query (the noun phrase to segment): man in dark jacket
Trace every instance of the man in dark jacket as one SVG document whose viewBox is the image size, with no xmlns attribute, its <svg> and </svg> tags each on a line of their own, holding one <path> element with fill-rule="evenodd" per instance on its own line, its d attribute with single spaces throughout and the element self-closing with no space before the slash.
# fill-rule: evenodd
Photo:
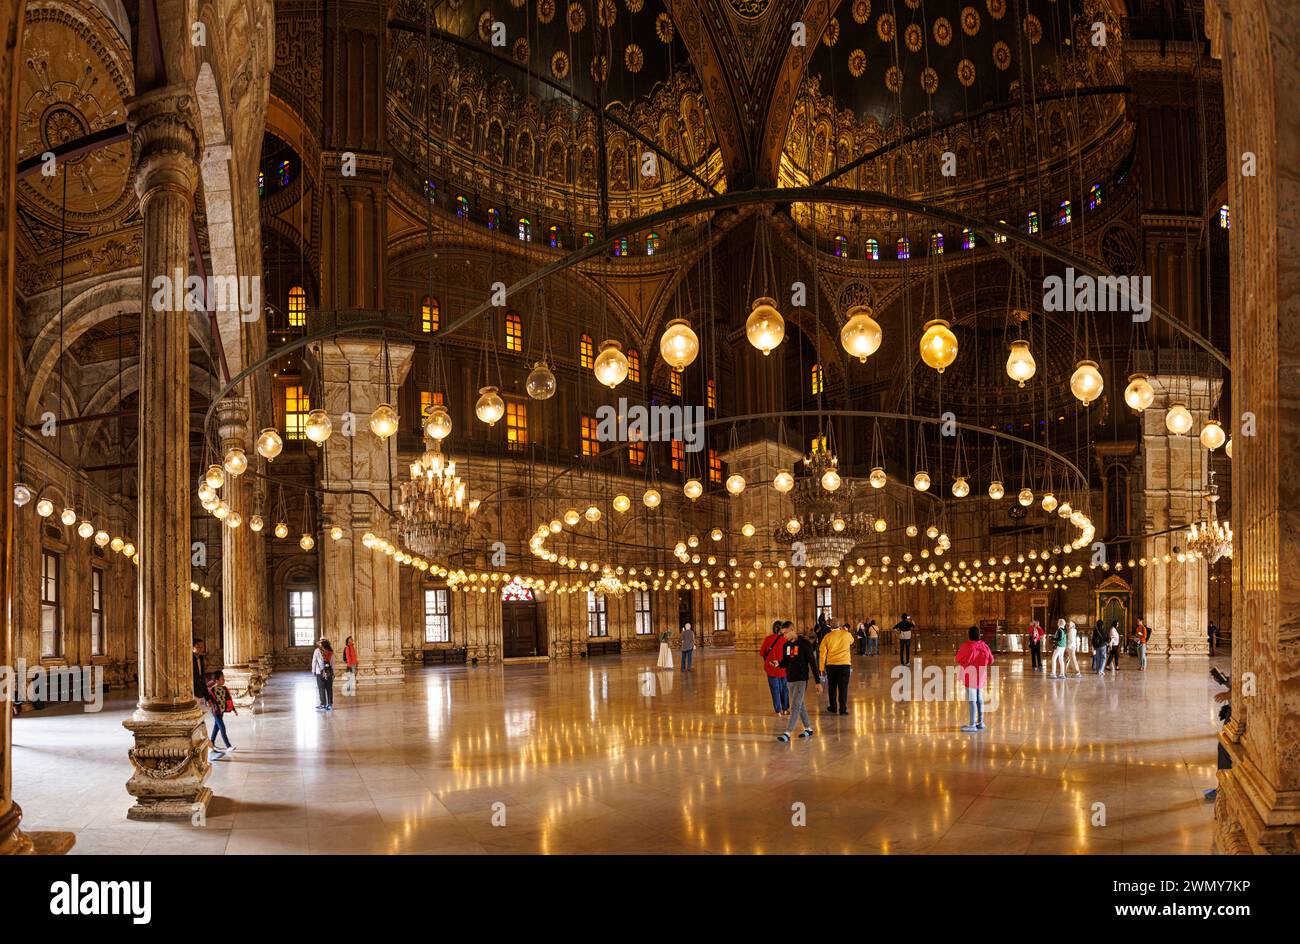
<svg viewBox="0 0 1300 944">
<path fill-rule="evenodd" d="M 194 696 L 201 706 L 206 702 L 208 695 L 206 680 L 205 659 L 205 644 L 202 639 L 194 638 L 192 642 L 192 654 L 193 688 Z"/>
<path fill-rule="evenodd" d="M 810 676 L 818 693 L 823 690 L 819 680 L 818 656 L 816 644 L 807 638 L 797 634 L 791 621 L 784 621 L 781 628 L 785 639 L 782 647 L 781 667 L 785 669 L 789 694 L 789 720 L 786 730 L 777 737 L 779 741 L 788 742 L 797 719 L 801 718 L 804 728 L 799 738 L 807 738 L 813 735 L 810 716 L 805 705 L 805 695 Z"/>
</svg>

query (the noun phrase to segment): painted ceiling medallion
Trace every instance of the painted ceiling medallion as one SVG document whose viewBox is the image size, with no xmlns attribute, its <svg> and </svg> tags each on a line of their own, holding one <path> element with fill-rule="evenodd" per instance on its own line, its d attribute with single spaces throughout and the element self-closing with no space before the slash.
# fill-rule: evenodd
<svg viewBox="0 0 1300 944">
<path fill-rule="evenodd" d="M 631 43 L 625 48 L 624 59 L 625 67 L 629 73 L 636 74 L 640 72 L 644 64 L 644 54 L 640 46 L 635 43 Z"/>
<path fill-rule="evenodd" d="M 976 78 L 976 69 L 974 63 L 969 58 L 964 58 L 958 63 L 957 70 L 957 76 L 960 82 L 963 86 L 968 88 L 973 85 Z"/>
<path fill-rule="evenodd" d="M 910 25 L 905 29 L 904 38 L 906 47 L 910 52 L 915 53 L 920 51 L 923 40 L 923 32 L 920 26 L 914 23 Z"/>
<path fill-rule="evenodd" d="M 1000 20 L 1004 17 L 1006 10 L 1006 4 L 1005 0 L 986 0 L 986 4 L 989 15 L 996 20 Z"/>
<path fill-rule="evenodd" d="M 537 7 L 537 14 L 539 22 L 543 24 L 550 24 L 554 19 L 556 12 L 556 0 L 539 0 Z"/>
<path fill-rule="evenodd" d="M 953 34 L 953 30 L 950 21 L 944 17 L 940 17 L 934 21 L 932 30 L 934 38 L 937 44 L 942 47 L 948 46 L 951 41 Z"/>
<path fill-rule="evenodd" d="M 656 17 L 655 26 L 656 34 L 660 41 L 664 43 L 671 43 L 675 34 L 675 27 L 670 17 L 667 12 L 662 12 Z"/>
<path fill-rule="evenodd" d="M 614 0 L 598 0 L 596 9 L 597 13 L 597 20 L 599 25 L 604 28 L 609 28 L 613 26 L 617 18 L 617 7 Z"/>
<path fill-rule="evenodd" d="M 920 81 L 923 89 L 927 94 L 933 95 L 937 90 L 939 82 L 938 75 L 935 69 L 931 67 L 926 67 L 922 72 Z"/>
<path fill-rule="evenodd" d="M 578 33 L 585 27 L 587 20 L 586 10 L 581 3 L 576 0 L 571 0 L 567 8 L 567 22 L 569 31 L 573 33 Z"/>
<path fill-rule="evenodd" d="M 512 53 L 513 57 L 517 62 L 524 63 L 528 61 L 529 57 L 529 45 L 528 40 L 524 37 L 518 37 L 512 45 Z"/>
<path fill-rule="evenodd" d="M 1010 67 L 1011 59 L 1011 54 L 1008 44 L 1002 41 L 998 41 L 994 45 L 992 50 L 994 62 L 999 70 L 1005 70 Z"/>
<path fill-rule="evenodd" d="M 822 37 L 823 43 L 828 47 L 833 47 L 839 39 L 840 31 L 840 26 L 837 18 L 831 18 L 827 25 Z"/>
<path fill-rule="evenodd" d="M 482 42 L 490 42 L 494 17 L 491 10 L 485 10 L 480 14 L 477 27 L 479 36 Z"/>
<path fill-rule="evenodd" d="M 630 13 L 634 14 L 640 12 L 644 6 L 644 0 L 625 0 L 625 4 Z"/>
<path fill-rule="evenodd" d="M 892 42 L 895 36 L 895 22 L 892 14 L 886 13 L 880 16 L 877 20 L 876 29 L 879 39 L 884 42 Z"/>
<path fill-rule="evenodd" d="M 590 74 L 593 81 L 597 84 L 601 84 L 607 79 L 609 71 L 609 59 L 604 53 L 595 55 L 592 60 L 590 67 Z"/>
<path fill-rule="evenodd" d="M 565 79 L 569 75 L 570 67 L 570 61 L 567 52 L 561 51 L 556 51 L 551 58 L 551 70 L 556 79 Z"/>
<path fill-rule="evenodd" d="M 896 66 L 891 66 L 886 70 L 885 80 L 886 86 L 890 92 L 896 93 L 901 89 L 902 79 L 901 70 Z"/>
<path fill-rule="evenodd" d="M 1024 32 L 1031 44 L 1036 45 L 1042 40 L 1042 26 L 1040 21 L 1037 16 L 1031 13 L 1026 16 L 1024 20 Z"/>
<path fill-rule="evenodd" d="M 977 10 L 973 7 L 967 6 L 961 11 L 961 23 L 963 31 L 969 36 L 974 36 L 979 32 L 980 26 L 980 17 Z"/>
<path fill-rule="evenodd" d="M 871 4 L 870 0 L 854 0 L 852 7 L 852 16 L 856 23 L 861 24 L 867 23 L 870 18 L 871 10 Z"/>
<path fill-rule="evenodd" d="M 867 58 L 865 52 L 860 49 L 855 49 L 850 52 L 848 59 L 848 65 L 851 75 L 855 78 L 859 78 L 865 73 L 867 65 Z"/>
</svg>

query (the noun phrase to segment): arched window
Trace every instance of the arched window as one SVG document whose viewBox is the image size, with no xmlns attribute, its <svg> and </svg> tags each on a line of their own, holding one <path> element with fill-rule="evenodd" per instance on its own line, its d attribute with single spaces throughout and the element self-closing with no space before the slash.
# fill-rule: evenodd
<svg viewBox="0 0 1300 944">
<path fill-rule="evenodd" d="M 1228 203 L 1220 206 L 1218 213 L 1219 226 L 1223 229 L 1230 229 L 1230 211 Z"/>
<path fill-rule="evenodd" d="M 440 326 L 440 305 L 436 297 L 425 295 L 421 303 L 421 325 L 424 333 L 436 333 Z"/>
<path fill-rule="evenodd" d="M 288 322 L 291 327 L 305 327 L 306 297 L 305 290 L 300 286 L 294 286 L 289 289 L 288 300 Z"/>
<path fill-rule="evenodd" d="M 811 394 L 815 396 L 822 393 L 824 389 L 824 371 L 822 365 L 818 364 L 813 364 L 810 370 L 810 386 Z"/>
<path fill-rule="evenodd" d="M 871 261 L 879 261 L 879 242 L 874 238 L 869 238 L 866 242 L 865 257 Z"/>
<path fill-rule="evenodd" d="M 974 248 L 975 244 L 975 235 L 973 231 L 967 227 L 962 230 L 962 250 L 970 250 Z"/>
<path fill-rule="evenodd" d="M 1000 232 L 995 232 L 993 238 L 994 243 L 999 244 L 1007 243 L 1008 237 Z M 1005 219 L 999 219 L 997 222 L 1003 226 L 1007 225 Z"/>
<path fill-rule="evenodd" d="M 1030 211 L 1027 215 L 1027 232 L 1030 234 L 1038 234 L 1040 231 L 1039 215 L 1037 211 Z"/>
<path fill-rule="evenodd" d="M 530 242 L 532 236 L 531 223 L 529 219 L 525 217 L 521 217 L 518 222 L 518 240 Z"/>
<path fill-rule="evenodd" d="M 489 208 L 487 211 L 487 225 L 489 229 L 494 231 L 499 229 L 500 217 L 499 211 L 494 208 Z"/>
<path fill-rule="evenodd" d="M 562 248 L 561 232 L 558 225 L 551 225 L 548 229 L 548 241 L 549 247 L 555 249 Z"/>
<path fill-rule="evenodd" d="M 621 237 L 614 243 L 614 255 L 619 257 L 628 256 L 628 239 L 625 237 Z"/>
<path fill-rule="evenodd" d="M 1060 202 L 1058 211 L 1057 226 L 1063 226 L 1072 223 L 1072 205 L 1070 200 L 1065 200 Z"/>
<path fill-rule="evenodd" d="M 287 159 L 280 162 L 277 171 L 277 177 L 279 186 L 283 187 L 289 185 L 291 178 L 290 164 Z"/>
<path fill-rule="evenodd" d="M 1089 195 L 1089 210 L 1096 209 L 1102 205 L 1103 201 L 1103 189 L 1101 183 L 1091 185 Z"/>
<path fill-rule="evenodd" d="M 944 254 L 944 233 L 936 231 L 930 234 L 930 253 L 934 255 Z"/>
<path fill-rule="evenodd" d="M 706 404 L 709 409 L 716 409 L 716 385 L 714 379 L 710 378 L 706 381 Z"/>
<path fill-rule="evenodd" d="M 503 602 L 533 602 L 535 599 L 532 589 L 521 583 L 516 579 L 504 585 L 501 598 Z"/>
<path fill-rule="evenodd" d="M 641 370 L 639 352 L 635 349 L 629 349 L 626 356 L 628 363 L 628 380 L 638 384 L 641 380 Z"/>
<path fill-rule="evenodd" d="M 838 258 L 845 258 L 848 254 L 848 241 L 846 237 L 842 235 L 838 235 L 834 237 L 834 255 Z"/>
<path fill-rule="evenodd" d="M 670 391 L 673 395 L 681 397 L 682 393 L 681 372 L 677 370 L 671 370 L 669 375 L 670 383 Z"/>
<path fill-rule="evenodd" d="M 465 218 L 469 217 L 470 207 L 468 199 L 463 195 L 456 196 L 456 214 L 458 218 Z"/>
<path fill-rule="evenodd" d="M 592 368 L 594 361 L 594 347 L 592 338 L 585 333 L 580 336 L 579 348 L 580 360 L 580 366 L 584 368 Z"/>
<path fill-rule="evenodd" d="M 647 256 L 653 256 L 656 252 L 659 246 L 660 239 L 659 234 L 652 232 L 646 237 L 646 252 Z"/>
<path fill-rule="evenodd" d="M 903 260 L 910 259 L 910 240 L 905 236 L 898 239 L 896 245 L 896 254 L 898 259 Z"/>
<path fill-rule="evenodd" d="M 505 321 L 505 345 L 507 350 L 518 352 L 523 350 L 522 337 L 522 324 L 520 316 L 514 312 L 508 312 Z"/>
<path fill-rule="evenodd" d="M 582 235 L 583 247 L 590 247 L 595 241 L 595 237 L 593 233 L 589 231 L 585 231 Z"/>
</svg>

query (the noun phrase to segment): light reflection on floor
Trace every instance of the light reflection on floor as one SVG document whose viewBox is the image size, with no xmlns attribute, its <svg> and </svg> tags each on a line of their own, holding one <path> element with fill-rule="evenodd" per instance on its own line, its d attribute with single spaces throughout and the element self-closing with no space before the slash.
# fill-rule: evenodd
<svg viewBox="0 0 1300 944">
<path fill-rule="evenodd" d="M 888 656 L 858 660 L 852 681 L 850 716 L 814 715 L 817 737 L 784 746 L 773 739 L 779 728 L 755 654 L 705 650 L 689 676 L 655 668 L 653 652 L 551 664 L 413 669 L 402 686 L 337 698 L 333 715 L 316 713 L 314 680 L 301 672 L 274 675 L 260 711 L 228 720 L 237 751 L 214 766 L 207 826 L 127 822 L 128 734 L 120 725 L 133 706 L 120 698 L 98 715 L 45 712 L 16 720 L 14 789 L 29 829 L 74 829 L 78 852 L 302 853 L 511 852 L 783 853 L 804 852 L 1073 853 L 1209 852 L 1213 812 L 1200 790 L 1213 784 L 1215 751 L 1206 660 L 1156 665 L 1139 674 L 1128 660 L 1116 677 L 1056 681 L 1003 664 L 1000 702 L 982 735 L 963 734 L 964 703 L 891 701 Z"/>
</svg>

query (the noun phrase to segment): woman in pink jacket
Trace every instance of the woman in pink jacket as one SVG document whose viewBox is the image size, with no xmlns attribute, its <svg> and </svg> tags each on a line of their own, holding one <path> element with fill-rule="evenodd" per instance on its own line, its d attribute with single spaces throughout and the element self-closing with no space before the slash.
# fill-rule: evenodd
<svg viewBox="0 0 1300 944">
<path fill-rule="evenodd" d="M 962 644 L 956 656 L 956 662 L 960 666 L 963 684 L 966 688 L 971 721 L 960 729 L 964 732 L 974 732 L 984 730 L 983 713 L 983 689 L 987 682 L 987 670 L 994 662 L 993 654 L 987 645 L 980 638 L 980 632 L 977 626 L 971 626 L 968 632 L 968 641 Z"/>
</svg>

